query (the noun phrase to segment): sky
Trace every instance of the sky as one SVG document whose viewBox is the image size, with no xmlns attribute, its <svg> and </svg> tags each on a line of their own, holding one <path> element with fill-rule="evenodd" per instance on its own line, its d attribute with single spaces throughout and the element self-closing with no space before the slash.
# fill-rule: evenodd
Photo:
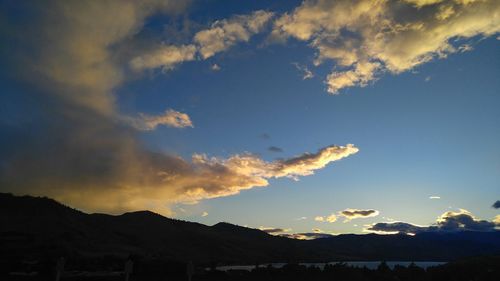
<svg viewBox="0 0 500 281">
<path fill-rule="evenodd" d="M 6 1 L 0 3 L 0 191 L 49 197 L 86 212 L 120 213 L 147 209 L 171 217 L 211 225 L 222 221 L 260 229 L 272 234 L 304 239 L 343 233 L 379 233 L 470 230 L 491 231 L 499 228 L 500 171 L 500 4 L 495 0 L 287 1 L 179 1 L 159 0 L 137 1 Z"/>
</svg>

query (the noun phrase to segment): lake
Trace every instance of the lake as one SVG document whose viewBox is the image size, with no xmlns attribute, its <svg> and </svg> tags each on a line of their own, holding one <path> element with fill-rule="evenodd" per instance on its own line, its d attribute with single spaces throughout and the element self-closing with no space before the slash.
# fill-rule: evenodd
<svg viewBox="0 0 500 281">
<path fill-rule="evenodd" d="M 357 267 L 365 267 L 369 269 L 376 269 L 382 261 L 349 261 L 344 263 L 350 266 Z M 224 271 L 233 270 L 245 270 L 249 271 L 255 268 L 255 265 L 233 265 L 229 266 L 219 266 L 215 268 L 218 270 Z M 416 266 L 426 269 L 426 268 L 439 265 L 446 264 L 446 262 L 424 261 L 413 262 Z M 386 264 L 392 269 L 397 265 L 408 267 L 412 262 L 409 261 L 386 261 Z M 310 266 L 314 266 L 323 269 L 326 264 L 336 264 L 341 262 L 330 262 L 328 263 L 298 263 L 302 265 L 309 267 Z M 275 268 L 280 268 L 287 264 L 285 263 L 272 263 L 268 264 L 263 264 L 258 267 L 266 267 L 270 265 Z"/>
</svg>

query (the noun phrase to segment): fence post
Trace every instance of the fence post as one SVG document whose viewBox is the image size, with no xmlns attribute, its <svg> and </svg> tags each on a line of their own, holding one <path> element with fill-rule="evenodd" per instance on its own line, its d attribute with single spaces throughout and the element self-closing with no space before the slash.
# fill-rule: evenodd
<svg viewBox="0 0 500 281">
<path fill-rule="evenodd" d="M 125 264 L 124 273 L 125 271 L 125 281 L 129 281 L 129 275 L 132 273 L 133 269 L 133 262 L 131 260 L 127 260 Z"/>
<path fill-rule="evenodd" d="M 64 270 L 65 263 L 65 259 L 64 257 L 60 257 L 57 261 L 56 268 L 56 276 L 55 281 L 59 281 Z"/>
</svg>

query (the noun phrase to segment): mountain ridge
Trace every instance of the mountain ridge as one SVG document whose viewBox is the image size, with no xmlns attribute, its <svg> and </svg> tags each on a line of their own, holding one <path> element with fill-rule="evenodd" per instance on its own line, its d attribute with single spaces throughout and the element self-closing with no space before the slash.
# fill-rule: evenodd
<svg viewBox="0 0 500 281">
<path fill-rule="evenodd" d="M 404 235 L 346 234 L 306 241 L 274 236 L 259 230 L 222 222 L 209 226 L 202 224 L 169 218 L 150 211 L 129 212 L 120 215 L 88 214 L 64 205 L 45 197 L 17 196 L 0 192 L 0 258 L 48 255 L 83 256 L 94 255 L 105 255 L 126 256 L 130 254 L 169 260 L 228 263 L 293 262 L 297 261 L 308 262 L 343 260 L 438 260 L 445 261 L 470 256 L 500 254 L 500 232 L 422 233 L 412 236 Z"/>
</svg>

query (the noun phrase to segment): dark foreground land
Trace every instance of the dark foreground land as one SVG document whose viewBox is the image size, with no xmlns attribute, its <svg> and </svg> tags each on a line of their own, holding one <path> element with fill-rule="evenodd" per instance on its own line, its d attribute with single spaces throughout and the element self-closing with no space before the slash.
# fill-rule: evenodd
<svg viewBox="0 0 500 281">
<path fill-rule="evenodd" d="M 103 214 L 88 214 L 63 205 L 49 198 L 22 196 L 0 193 L 0 280 L 55 280 L 55 269 L 59 257 L 66 257 L 65 270 L 59 281 L 80 280 L 124 280 L 124 263 L 129 259 L 134 262 L 133 271 L 129 281 L 150 280 L 187 280 L 186 269 L 188 260 L 193 262 L 193 280 L 414 280 L 500 280 L 500 231 L 488 232 L 463 232 L 453 233 L 439 232 L 419 233 L 414 236 L 402 235 L 341 235 L 307 241 L 269 235 L 263 231 L 222 223 L 211 226 L 172 219 L 147 211 L 128 213 L 116 216 Z M 359 261 L 377 261 L 381 260 L 412 261 L 445 261 L 451 263 L 425 270 L 415 266 L 390 268 L 382 266 L 377 270 L 354 268 L 344 265 L 329 266 L 324 270 L 299 266 L 301 262 Z M 261 268 L 251 271 L 228 271 L 204 270 L 219 265 L 268 263 L 281 262 L 290 264 L 282 268 Z"/>
<path fill-rule="evenodd" d="M 467 259 L 425 269 L 419 267 L 412 264 L 407 267 L 401 266 L 395 266 L 392 270 L 384 263 L 380 264 L 377 269 L 357 268 L 341 263 L 327 266 L 323 269 L 295 264 L 287 264 L 281 268 L 261 267 L 249 271 L 241 270 L 220 271 L 201 267 L 194 267 L 191 281 L 279 281 L 283 280 L 292 281 L 298 280 L 324 281 L 345 280 L 360 281 L 364 280 L 397 281 L 444 281 L 448 280 L 461 281 L 498 281 L 500 274 L 500 257 L 483 257 Z M 85 263 L 69 262 L 67 271 L 61 275 L 61 280 L 72 281 L 80 280 L 87 281 L 107 280 L 111 281 L 126 280 L 121 262 L 111 260 L 101 260 Z M 142 260 L 136 256 L 133 271 L 129 277 L 129 281 L 188 280 L 187 264 L 180 262 L 165 262 L 150 260 Z M 28 281 L 41 280 L 55 280 L 55 260 L 51 263 L 39 264 L 32 267 L 37 273 L 29 276 L 1 273 L 0 280 L 24 280 Z M 88 271 L 75 270 L 75 266 L 80 268 L 84 267 Z M 108 269 L 103 271 L 103 266 Z"/>
</svg>

